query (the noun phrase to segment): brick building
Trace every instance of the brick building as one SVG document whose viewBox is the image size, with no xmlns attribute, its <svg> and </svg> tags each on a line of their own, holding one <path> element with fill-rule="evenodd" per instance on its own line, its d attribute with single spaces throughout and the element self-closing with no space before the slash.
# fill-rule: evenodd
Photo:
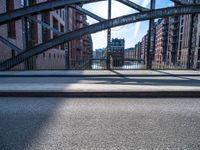
<svg viewBox="0 0 200 150">
<path fill-rule="evenodd" d="M 147 50 L 148 46 L 147 48 L 148 44 L 148 33 L 144 35 L 141 42 L 141 52 L 140 59 L 145 60 L 146 60 L 147 56 Z"/>
<path fill-rule="evenodd" d="M 135 48 L 128 48 L 124 50 L 124 59 L 136 59 L 136 53 Z"/>
<path fill-rule="evenodd" d="M 142 49 L 142 44 L 143 43 L 140 42 L 136 43 L 135 48 L 135 57 L 138 61 L 139 60 L 141 59 Z"/>
<path fill-rule="evenodd" d="M 42 27 L 43 26 L 32 21 L 28 20 L 28 33 L 29 33 L 27 38 L 28 44 L 23 44 L 22 20 L 18 20 L 16 21 L 12 21 L 7 24 L 0 26 L 0 35 L 22 49 L 30 48 L 49 40 L 59 35 L 56 34 L 56 33 Z M 29 62 L 30 69 L 65 69 L 66 60 L 68 59 L 65 49 L 65 44 L 60 45 L 48 50 L 41 54 L 32 58 L 31 63 Z M 75 40 L 69 42 L 69 53 L 71 58 L 70 61 L 71 68 L 73 68 L 73 61 L 75 61 L 75 66 L 81 62 L 85 62 L 92 58 L 92 40 L 91 35 L 85 35 L 79 39 Z M 32 17 L 39 20 L 40 20 L 49 25 L 55 29 L 60 32 L 65 32 L 65 26 L 67 22 L 65 22 L 65 13 L 66 13 L 65 9 L 54 10 L 56 11 L 46 12 Z M 69 30 L 77 29 L 87 25 L 87 20 L 86 16 L 79 13 L 71 8 L 69 8 L 69 23 L 68 21 Z M 5 12 L 20 8 L 24 6 L 23 0 L 1 0 L 0 13 L 5 13 Z M 1 52 L 0 62 L 17 55 L 17 53 L 1 43 L 0 44 L 0 54 Z M 48 1 L 46 0 L 31 0 L 28 5 L 30 6 L 38 3 Z M 27 69 L 23 63 L 14 69 L 21 69 Z"/>
<path fill-rule="evenodd" d="M 88 65 L 88 68 L 90 65 L 88 64 L 92 58 L 93 52 L 93 48 L 92 39 L 91 35 L 85 35 L 81 37 L 80 38 L 80 39 L 73 40 L 69 42 L 69 47 L 70 63 L 70 67 L 71 69 L 75 69 L 80 67 L 83 65 Z M 69 8 L 69 31 L 71 31 L 84 27 L 88 25 L 86 16 L 82 14 L 71 8 Z"/>
<path fill-rule="evenodd" d="M 154 58 L 155 62 L 159 63 L 166 62 L 167 45 L 168 33 L 167 35 L 168 31 L 168 19 L 166 18 L 162 19 L 159 19 L 156 24 L 156 30 L 155 47 L 155 56 Z"/>
<path fill-rule="evenodd" d="M 175 65 L 177 62 L 178 47 L 179 35 L 180 18 L 179 16 L 173 16 L 169 17 L 168 33 L 167 50 L 167 58 L 166 60 L 167 64 L 171 64 Z"/>
<path fill-rule="evenodd" d="M 192 55 L 191 61 L 193 69 L 194 68 L 198 68 L 199 64 L 199 50 L 200 44 L 199 40 L 200 36 L 200 15 L 195 15 L 194 18 L 194 25 L 191 30 L 191 23 L 192 15 L 184 15 L 180 16 L 179 38 L 178 53 L 178 62 L 180 66 L 186 67 L 187 65 L 188 59 L 189 45 L 190 40 L 192 41 L 191 51 Z M 193 0 L 183 0 L 184 2 L 193 3 Z M 195 36 L 190 39 L 191 32 Z M 200 3 L 200 2 L 196 1 L 196 3 Z"/>
<path fill-rule="evenodd" d="M 7 39 L 11 42 L 16 45 L 21 49 L 23 49 L 22 32 L 22 22 L 19 20 L 15 21 L 11 21 L 8 23 L 0 26 L 0 34 L 3 38 Z M 22 7 L 20 1 L 12 0 L 14 1 L 6 0 L 1 0 L 0 11 L 0 13 L 4 13 L 8 11 L 12 11 L 14 9 Z M 0 42 L 0 62 L 2 62 L 7 59 L 15 56 L 17 53 L 13 50 L 7 47 L 7 46 Z M 24 64 L 22 64 L 17 66 L 13 69 L 16 69 L 23 68 Z"/>
<path fill-rule="evenodd" d="M 189 15 L 183 15 L 185 16 L 180 16 L 180 22 L 179 33 L 178 50 L 177 61 L 180 66 L 185 66 L 185 67 L 187 66 L 188 58 L 189 43 L 190 39 L 190 28 L 191 16 Z"/>
</svg>

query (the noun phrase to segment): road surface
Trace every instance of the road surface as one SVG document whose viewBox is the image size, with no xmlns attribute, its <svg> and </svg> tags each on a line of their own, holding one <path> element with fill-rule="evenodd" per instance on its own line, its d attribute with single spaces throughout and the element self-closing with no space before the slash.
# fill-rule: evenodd
<svg viewBox="0 0 200 150">
<path fill-rule="evenodd" d="M 7 150 L 62 150 L 158 150 L 165 149 L 176 150 L 180 149 L 195 150 L 200 149 L 200 99 L 140 99 L 128 98 L 124 99 L 116 98 L 44 98 L 6 98 L 0 97 L 0 150 Z"/>
</svg>

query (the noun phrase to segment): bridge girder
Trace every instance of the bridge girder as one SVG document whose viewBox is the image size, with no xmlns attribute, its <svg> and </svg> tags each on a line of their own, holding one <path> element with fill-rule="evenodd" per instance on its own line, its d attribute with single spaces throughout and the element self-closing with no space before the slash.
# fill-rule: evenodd
<svg viewBox="0 0 200 150">
<path fill-rule="evenodd" d="M 62 8 L 67 5 L 84 4 L 93 3 L 103 1 L 107 1 L 105 0 L 52 0 L 54 1 L 49 1 L 37 4 L 29 7 L 25 7 L 20 9 L 13 10 L 12 12 L 8 12 L 1 14 L 0 15 L 0 25 L 7 23 L 8 21 L 13 20 L 19 19 L 24 16 L 31 14 L 38 14 L 44 11 L 49 11 L 57 9 Z M 130 7 L 139 11 L 144 11 L 148 10 L 148 9 L 141 6 L 128 0 L 116 0 Z M 75 7 L 78 10 L 85 14 L 91 16 L 89 17 L 93 17 L 99 21 L 101 21 L 104 19 L 86 10 Z"/>
<path fill-rule="evenodd" d="M 160 9 L 151 10 L 124 16 L 111 19 L 104 21 L 73 31 L 64 34 L 46 42 L 39 45 L 28 50 L 23 52 L 15 57 L 7 60 L 4 62 L 0 64 L 0 70 L 5 70 L 9 69 L 26 60 L 34 56 L 46 51 L 51 48 L 66 42 L 77 38 L 82 36 L 86 34 L 89 34 L 104 30 L 110 28 L 124 25 L 137 22 L 142 21 L 169 16 L 176 15 L 182 15 L 187 14 L 200 13 L 200 4 L 195 4 L 197 5 L 185 5 L 177 7 L 162 8 Z"/>
<path fill-rule="evenodd" d="M 49 1 L 41 3 L 28 7 L 26 7 L 14 10 L 12 12 L 8 12 L 1 14 L 0 15 L 0 25 L 4 24 L 10 21 L 10 20 L 14 20 L 19 19 L 24 16 L 31 14 L 38 14 L 45 11 L 49 11 L 57 9 L 62 8 L 67 5 L 80 4 L 95 3 L 93 2 L 106 1 L 104 0 L 52 0 L 54 1 Z"/>
<path fill-rule="evenodd" d="M 79 12 L 84 14 L 98 21 L 104 21 L 107 19 L 102 18 L 99 16 L 85 9 L 84 9 L 81 7 L 77 5 L 75 6 L 69 6 L 71 7 L 79 11 Z"/>
<path fill-rule="evenodd" d="M 170 0 L 173 2 L 179 5 L 184 5 L 189 4 L 187 2 L 183 2 L 180 0 Z"/>
<path fill-rule="evenodd" d="M 115 0 L 130 7 L 141 12 L 143 11 L 147 11 L 148 9 L 141 6 L 129 0 Z"/>
</svg>

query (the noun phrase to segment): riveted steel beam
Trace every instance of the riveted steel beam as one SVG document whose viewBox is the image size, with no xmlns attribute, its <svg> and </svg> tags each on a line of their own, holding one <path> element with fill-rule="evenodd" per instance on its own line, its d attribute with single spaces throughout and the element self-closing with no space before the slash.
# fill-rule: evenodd
<svg viewBox="0 0 200 150">
<path fill-rule="evenodd" d="M 132 8 L 141 12 L 143 11 L 147 11 L 148 9 L 141 6 L 129 0 L 116 0 Z"/>
<path fill-rule="evenodd" d="M 104 19 L 93 13 L 77 5 L 75 6 L 69 6 L 84 14 L 98 21 L 104 21 L 107 19 Z"/>
<path fill-rule="evenodd" d="M 13 20 L 20 19 L 20 18 L 29 14 L 36 14 L 40 13 L 44 11 L 51 11 L 57 9 L 62 8 L 67 5 L 80 4 L 95 3 L 93 2 L 104 1 L 102 0 L 51 0 L 53 1 L 49 1 L 41 3 L 31 6 L 18 9 L 11 11 L 13 12 L 8 12 L 1 14 L 0 15 L 0 25 L 4 24 L 11 20 Z"/>
<path fill-rule="evenodd" d="M 96 33 L 97 32 L 110 28 L 124 25 L 141 21 L 148 20 L 156 18 L 160 18 L 168 16 L 177 15 L 183 15 L 187 14 L 200 13 L 200 4 L 195 4 L 197 5 L 190 5 L 175 7 L 161 8 L 161 9 L 145 11 L 146 12 L 137 13 L 129 15 L 127 15 L 108 20 L 98 23 L 73 31 L 64 34 L 48 41 L 39 45 L 28 50 L 23 52 L 17 56 L 12 59 L 9 59 L 0 64 L 0 70 L 6 70 L 11 68 L 29 58 L 37 55 L 42 53 L 43 52 L 48 50 L 48 49 L 56 46 L 66 42 L 80 37 L 86 34 Z"/>
<path fill-rule="evenodd" d="M 4 37 L 0 36 L 0 41 L 11 49 L 16 51 L 18 54 L 22 52 L 23 50 L 19 48 L 12 43 L 6 39 Z"/>
</svg>

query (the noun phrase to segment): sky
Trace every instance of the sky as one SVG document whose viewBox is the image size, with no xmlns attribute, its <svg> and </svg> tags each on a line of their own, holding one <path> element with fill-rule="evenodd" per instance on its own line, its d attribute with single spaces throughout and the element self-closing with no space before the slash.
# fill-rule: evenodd
<svg viewBox="0 0 200 150">
<path fill-rule="evenodd" d="M 142 37 L 146 34 L 148 29 L 149 21 L 144 21 L 142 22 L 138 22 L 133 24 L 129 24 L 127 25 L 114 28 L 112 28 L 112 38 L 121 38 L 125 39 L 125 48 L 135 47 L 134 46 L 137 42 L 141 41 Z M 108 15 L 107 14 L 108 7 L 107 3 L 109 3 L 106 1 L 101 1 L 103 2 L 98 2 L 85 5 L 82 7 L 92 12 L 101 17 L 106 19 Z M 114 0 L 112 0 L 112 18 L 116 18 L 117 17 L 134 13 L 138 12 L 137 11 Z M 107 43 L 107 31 L 106 30 L 92 34 L 93 44 L 93 50 L 106 47 Z M 157 0 L 156 4 L 156 8 L 168 7 L 173 6 L 173 3 L 169 0 Z M 149 8 L 150 6 L 150 0 L 130 0 L 144 7 Z M 88 19 L 88 23 L 93 24 L 99 22 L 89 17 L 87 17 Z"/>
</svg>

